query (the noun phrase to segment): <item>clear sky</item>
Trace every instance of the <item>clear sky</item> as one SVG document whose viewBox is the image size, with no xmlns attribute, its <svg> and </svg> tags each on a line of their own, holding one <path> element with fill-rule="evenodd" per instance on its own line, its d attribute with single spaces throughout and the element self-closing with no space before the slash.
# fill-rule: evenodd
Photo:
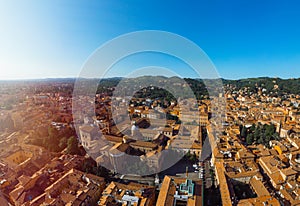
<svg viewBox="0 0 300 206">
<path fill-rule="evenodd" d="M 238 0 L 168 1 L 155 0 L 147 1 L 137 1 L 89 0 L 58 0 L 32 1 L 0 0 L 0 79 L 14 79 L 60 77 L 76 77 L 80 72 L 82 66 L 91 53 L 108 40 L 125 33 L 141 30 L 162 30 L 172 32 L 184 36 L 197 44 L 204 50 L 214 63 L 221 77 L 231 79 L 262 76 L 280 77 L 285 78 L 300 77 L 300 1 L 254 0 Z M 157 58 L 157 65 L 163 64 L 164 58 Z M 144 66 L 151 60 L 140 59 Z M 124 62 L 124 71 L 126 74 L 126 67 Z"/>
</svg>

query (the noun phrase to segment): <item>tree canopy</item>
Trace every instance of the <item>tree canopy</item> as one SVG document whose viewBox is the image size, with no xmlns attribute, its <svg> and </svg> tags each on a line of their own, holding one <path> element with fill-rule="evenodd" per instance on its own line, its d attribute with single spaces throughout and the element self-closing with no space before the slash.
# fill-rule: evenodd
<svg viewBox="0 0 300 206">
<path fill-rule="evenodd" d="M 251 127 L 247 128 L 248 127 L 242 126 L 240 128 L 240 136 L 241 138 L 246 140 L 247 145 L 256 144 L 262 144 L 268 147 L 269 145 L 269 141 L 272 140 L 279 140 L 279 135 L 276 131 L 276 129 L 274 125 L 272 124 L 268 125 L 268 124 L 261 125 L 260 123 L 256 125 L 254 123 Z"/>
</svg>

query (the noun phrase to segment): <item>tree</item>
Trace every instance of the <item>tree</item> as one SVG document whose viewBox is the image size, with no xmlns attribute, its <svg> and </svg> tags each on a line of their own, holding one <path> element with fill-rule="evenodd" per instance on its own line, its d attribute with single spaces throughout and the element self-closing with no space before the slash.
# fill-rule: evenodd
<svg viewBox="0 0 300 206">
<path fill-rule="evenodd" d="M 242 138 L 246 138 L 247 134 L 247 128 L 244 126 L 243 125 L 241 132 L 241 136 Z"/>
<path fill-rule="evenodd" d="M 264 144 L 264 141 L 261 135 L 257 140 L 257 143 L 260 144 Z"/>
<path fill-rule="evenodd" d="M 62 150 L 67 147 L 68 139 L 69 138 L 63 137 L 62 137 L 59 142 L 59 145 L 58 145 L 61 150 L 62 148 Z"/>
<path fill-rule="evenodd" d="M 257 127 L 254 132 L 254 141 L 256 141 L 256 142 L 261 138 L 261 134 L 259 128 Z"/>
<path fill-rule="evenodd" d="M 67 146 L 67 154 L 73 154 L 71 155 L 80 154 L 80 150 L 78 146 L 78 139 L 76 137 L 72 136 L 68 139 Z"/>
<path fill-rule="evenodd" d="M 280 139 L 278 133 L 276 133 L 276 127 L 272 124 L 269 125 L 267 124 L 262 125 L 261 123 L 256 124 L 258 125 L 252 124 L 253 125 L 249 128 L 251 129 L 246 129 L 245 127 L 240 125 L 241 133 L 241 137 L 246 138 L 246 142 L 249 146 L 250 145 L 254 143 L 259 144 L 263 144 L 268 147 L 269 145 L 270 140 L 278 140 Z"/>
<path fill-rule="evenodd" d="M 95 174 L 97 173 L 97 169 L 95 160 L 93 160 L 93 159 L 89 157 L 90 158 L 86 158 L 83 163 L 82 167 L 82 171 L 89 173 Z"/>
<path fill-rule="evenodd" d="M 50 126 L 48 128 L 48 137 L 45 138 L 43 142 L 44 147 L 45 147 L 50 151 L 54 152 L 58 152 L 60 151 L 59 144 L 59 135 L 58 131 L 54 128 Z"/>
<path fill-rule="evenodd" d="M 271 136 L 275 133 L 276 129 L 274 125 L 272 123 L 271 125 L 267 125 L 266 128 L 266 135 Z"/>
<path fill-rule="evenodd" d="M 278 133 L 274 133 L 273 136 L 274 140 L 275 140 L 279 141 L 280 139 L 280 137 Z"/>
<path fill-rule="evenodd" d="M 256 127 L 255 123 L 254 122 L 250 128 L 250 131 L 253 132 L 255 131 Z"/>
<path fill-rule="evenodd" d="M 251 145 L 252 144 L 254 139 L 254 135 L 252 134 L 248 134 L 250 135 L 247 135 L 246 139 L 247 145 Z"/>
<path fill-rule="evenodd" d="M 104 177 L 106 179 L 110 178 L 109 177 L 110 171 L 104 167 L 99 165 L 97 168 L 96 175 L 99 176 Z"/>
<path fill-rule="evenodd" d="M 239 128 L 240 134 L 243 128 L 243 125 L 241 124 L 240 123 Z"/>
<path fill-rule="evenodd" d="M 50 126 L 48 128 L 48 136 L 51 138 L 56 138 L 58 136 L 58 132 L 54 127 Z"/>
</svg>

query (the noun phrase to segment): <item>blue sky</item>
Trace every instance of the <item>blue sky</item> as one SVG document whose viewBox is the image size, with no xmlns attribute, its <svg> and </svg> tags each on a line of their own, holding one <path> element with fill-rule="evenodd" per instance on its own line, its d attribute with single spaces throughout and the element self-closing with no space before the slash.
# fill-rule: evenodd
<svg viewBox="0 0 300 206">
<path fill-rule="evenodd" d="M 213 62 L 221 77 L 231 79 L 262 76 L 280 77 L 285 78 L 300 77 L 300 1 L 255 0 L 231 1 L 212 0 L 208 1 L 121 1 L 46 0 L 10 1 L 0 0 L 0 79 L 12 79 L 62 77 L 77 77 L 85 61 L 102 44 L 120 35 L 130 32 L 141 30 L 160 30 L 172 32 L 188 38 L 204 50 Z M 151 57 L 133 58 L 135 65 L 145 65 L 154 63 L 158 66 L 166 66 L 164 57 L 155 58 Z M 128 60 L 121 64 L 123 69 L 120 75 L 126 74 L 126 68 L 131 66 Z M 174 61 L 174 70 L 182 69 L 182 65 Z M 172 62 L 166 65 L 172 67 Z M 186 76 L 193 76 L 187 72 Z"/>
</svg>

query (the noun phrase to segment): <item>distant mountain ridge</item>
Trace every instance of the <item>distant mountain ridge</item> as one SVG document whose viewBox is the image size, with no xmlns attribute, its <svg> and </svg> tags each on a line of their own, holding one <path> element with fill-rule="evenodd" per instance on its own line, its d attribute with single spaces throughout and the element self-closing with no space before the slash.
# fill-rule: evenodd
<svg viewBox="0 0 300 206">
<path fill-rule="evenodd" d="M 260 91 L 267 94 L 271 94 L 271 96 L 290 94 L 300 95 L 300 78 L 295 78 L 285 79 L 273 77 L 258 77 L 254 78 L 248 78 L 233 80 L 221 78 L 223 84 L 226 91 L 232 91 L 245 90 L 249 93 L 256 93 Z M 39 82 L 42 83 L 55 82 L 53 83 L 62 82 L 67 82 L 73 84 L 76 80 L 76 78 L 46 78 L 44 79 L 39 79 L 17 80 L 0 80 L 0 84 L 2 83 L 6 84 L 13 83 L 20 83 L 24 84 L 29 83 L 35 83 Z M 114 87 L 122 80 L 127 78 L 125 77 L 114 77 L 110 78 L 105 78 L 100 80 L 99 78 L 80 78 L 81 80 L 83 79 L 87 81 L 91 80 L 95 81 L 100 81 L 101 83 L 98 88 L 98 92 L 105 92 L 109 88 Z M 196 95 L 207 95 L 206 87 L 202 79 L 184 78 L 184 79 L 190 86 Z M 171 81 L 175 80 L 180 77 L 151 76 L 152 77 L 160 79 L 167 79 Z M 136 80 L 140 78 L 144 79 L 150 77 L 148 76 L 137 77 Z M 204 80 L 209 81 L 209 78 Z"/>
<path fill-rule="evenodd" d="M 225 91 L 239 91 L 241 90 L 248 94 L 256 94 L 260 91 L 263 94 L 267 94 L 270 96 L 279 96 L 291 94 L 300 95 L 300 78 L 289 79 L 285 79 L 268 77 L 258 77 L 256 78 L 248 78 L 236 80 L 230 80 L 221 78 Z M 200 79 L 184 78 L 184 79 L 189 85 L 194 92 L 197 98 L 201 99 L 208 94 L 205 84 L 206 81 L 214 81 L 209 79 L 203 79 L 205 80 Z M 101 84 L 98 88 L 98 92 L 103 92 L 103 89 L 117 85 L 122 78 L 117 79 L 105 79 L 101 80 Z M 172 81 L 179 77 L 164 77 L 158 76 L 153 78 L 155 78 L 168 80 Z M 142 76 L 144 77 L 139 77 L 133 80 L 138 83 L 139 79 L 144 79 L 148 76 Z"/>
<path fill-rule="evenodd" d="M 235 80 L 230 80 L 222 79 L 224 85 L 231 85 L 236 88 L 232 88 L 232 90 L 238 90 L 242 89 L 247 88 L 249 92 L 258 92 L 259 90 L 263 90 L 263 93 L 266 93 L 275 95 L 279 95 L 290 94 L 300 95 L 300 78 L 283 79 L 279 78 L 263 77 L 259 77 L 257 78 L 250 78 Z"/>
</svg>

